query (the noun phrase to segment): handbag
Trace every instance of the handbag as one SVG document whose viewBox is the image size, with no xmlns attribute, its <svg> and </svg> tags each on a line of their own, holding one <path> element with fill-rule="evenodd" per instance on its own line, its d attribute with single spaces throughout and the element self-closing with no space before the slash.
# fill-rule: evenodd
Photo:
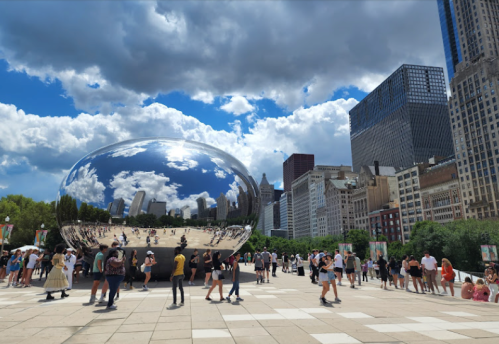
<svg viewBox="0 0 499 344">
<path fill-rule="evenodd" d="M 145 263 L 143 263 L 140 267 L 140 271 L 143 273 L 145 269 Z"/>
<path fill-rule="evenodd" d="M 219 270 L 218 276 L 218 280 L 224 280 L 225 278 L 224 274 L 222 270 Z"/>
</svg>

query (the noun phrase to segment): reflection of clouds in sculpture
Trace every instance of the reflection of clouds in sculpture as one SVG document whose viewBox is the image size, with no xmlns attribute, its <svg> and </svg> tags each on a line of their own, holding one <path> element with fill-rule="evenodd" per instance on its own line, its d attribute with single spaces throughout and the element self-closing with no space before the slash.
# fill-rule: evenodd
<svg viewBox="0 0 499 344">
<path fill-rule="evenodd" d="M 235 181 L 230 184 L 229 185 L 230 189 L 225 193 L 226 198 L 232 202 L 237 202 L 237 197 L 239 193 L 237 180 L 233 180 Z"/>
<path fill-rule="evenodd" d="M 205 169 L 202 169 L 202 173 L 206 173 L 210 171 L 207 170 Z"/>
<path fill-rule="evenodd" d="M 98 181 L 98 177 L 95 168 L 90 168 L 90 162 L 76 170 L 74 170 L 67 179 L 66 183 L 70 184 L 63 187 L 67 194 L 78 199 L 83 202 L 91 203 L 102 203 L 104 200 L 104 190 L 106 189 L 103 183 Z"/>
<path fill-rule="evenodd" d="M 216 168 L 215 171 L 215 175 L 216 177 L 221 179 L 225 179 L 227 175 L 223 170 Z"/>
<path fill-rule="evenodd" d="M 170 162 L 166 164 L 168 167 L 177 169 L 181 171 L 185 171 L 189 169 L 195 168 L 198 164 L 196 161 L 192 160 L 186 160 L 179 164 L 176 162 Z"/>
<path fill-rule="evenodd" d="M 229 162 L 217 157 L 212 157 L 210 160 L 217 165 L 218 168 L 215 169 L 215 173 L 216 172 L 221 170 L 227 172 L 228 174 L 232 174 L 231 164 L 229 164 Z"/>
</svg>

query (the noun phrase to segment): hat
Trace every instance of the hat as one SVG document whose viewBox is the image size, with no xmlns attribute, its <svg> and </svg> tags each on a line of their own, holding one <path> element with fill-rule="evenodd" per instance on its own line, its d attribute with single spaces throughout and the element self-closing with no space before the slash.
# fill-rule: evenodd
<svg viewBox="0 0 499 344">
<path fill-rule="evenodd" d="M 74 249 L 70 248 L 65 249 L 68 251 L 74 251 L 72 250 Z"/>
<path fill-rule="evenodd" d="M 145 254 L 150 255 L 155 254 L 151 251 L 146 251 L 148 252 Z"/>
</svg>

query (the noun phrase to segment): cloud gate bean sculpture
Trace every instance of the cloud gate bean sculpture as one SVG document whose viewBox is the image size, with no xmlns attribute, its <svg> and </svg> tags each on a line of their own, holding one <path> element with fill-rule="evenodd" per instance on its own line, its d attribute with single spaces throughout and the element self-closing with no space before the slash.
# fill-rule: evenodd
<svg viewBox="0 0 499 344">
<path fill-rule="evenodd" d="M 147 138 L 121 142 L 100 149 L 84 157 L 73 166 L 62 182 L 57 196 L 56 211 L 61 233 L 68 245 L 84 254 L 87 261 L 91 261 L 100 244 L 112 245 L 116 241 L 126 252 L 128 257 L 133 249 L 138 251 L 138 267 L 142 264 L 148 250 L 154 252 L 157 263 L 152 269 L 152 278 L 163 279 L 168 278 L 173 267 L 174 248 L 180 246 L 188 260 L 196 248 L 201 255 L 208 249 L 221 252 L 223 260 L 238 249 L 247 241 L 256 223 L 260 201 L 258 186 L 243 164 L 227 153 L 205 144 L 181 139 L 163 138 Z M 203 271 L 203 260 L 199 259 L 198 271 Z"/>
</svg>

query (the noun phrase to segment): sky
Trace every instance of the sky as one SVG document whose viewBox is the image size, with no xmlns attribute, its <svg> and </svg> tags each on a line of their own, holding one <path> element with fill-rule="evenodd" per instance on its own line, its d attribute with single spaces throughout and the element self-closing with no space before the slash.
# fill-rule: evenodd
<svg viewBox="0 0 499 344">
<path fill-rule="evenodd" d="M 55 200 L 59 186 L 73 165 L 87 154 L 101 147 L 129 139 L 158 136 L 189 139 L 215 146 L 239 159 L 259 183 L 263 173 L 278 188 L 282 188 L 282 162 L 293 153 L 314 153 L 316 164 L 351 165 L 348 111 L 403 63 L 446 67 L 436 1 L 360 1 L 122 1 L 70 1 L 0 1 L 0 197 L 9 194 L 21 194 L 39 201 Z"/>
</svg>

